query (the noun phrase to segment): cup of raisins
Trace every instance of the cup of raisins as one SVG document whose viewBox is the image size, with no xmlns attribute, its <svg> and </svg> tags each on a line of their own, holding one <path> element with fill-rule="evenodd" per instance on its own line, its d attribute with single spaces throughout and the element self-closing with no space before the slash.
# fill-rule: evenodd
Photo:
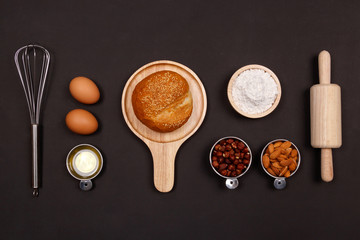
<svg viewBox="0 0 360 240">
<path fill-rule="evenodd" d="M 250 167 L 252 160 L 252 154 L 250 148 L 246 142 L 241 139 L 237 137 L 232 136 L 228 136 L 220 139 L 212 146 L 209 157 L 210 159 L 210 164 L 213 170 L 220 176 L 226 179 L 225 184 L 228 189 L 234 189 L 238 187 L 238 178 L 242 176 L 247 172 Z"/>
</svg>

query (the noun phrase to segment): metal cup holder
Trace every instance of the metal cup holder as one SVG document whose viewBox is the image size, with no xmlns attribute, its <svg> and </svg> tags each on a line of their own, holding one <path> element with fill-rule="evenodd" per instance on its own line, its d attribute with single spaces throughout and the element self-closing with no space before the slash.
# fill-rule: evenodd
<svg viewBox="0 0 360 240">
<path fill-rule="evenodd" d="M 226 179 L 225 184 L 228 189 L 235 189 L 238 187 L 239 183 L 238 178 L 239 178 L 245 174 L 249 169 L 251 165 L 252 161 L 252 153 L 250 148 L 248 144 L 243 140 L 237 137 L 232 136 L 228 136 L 220 139 L 215 142 L 210 151 L 209 158 L 210 162 L 210 166 L 211 166 L 215 173 L 221 177 Z M 228 138 L 236 139 L 244 143 L 247 148 L 248 148 L 250 156 L 250 162 L 244 172 L 243 172 L 239 175 L 235 177 L 229 177 L 221 175 L 217 170 L 212 164 L 212 153 L 214 149 L 215 146 L 221 141 L 225 139 L 230 139 Z"/>
<path fill-rule="evenodd" d="M 97 176 L 101 171 L 103 166 L 103 158 L 101 152 L 95 147 L 89 144 L 80 144 L 71 149 L 67 156 L 66 161 L 66 166 L 69 173 L 76 179 L 80 180 L 79 186 L 81 190 L 85 191 L 89 191 L 92 188 L 93 184 L 91 180 Z M 86 152 L 91 152 L 94 156 L 96 160 L 96 163 L 95 168 L 88 172 L 84 173 L 79 170 L 74 163 L 76 158 L 81 152 Z"/>
<path fill-rule="evenodd" d="M 263 169 L 270 177 L 274 178 L 274 187 L 279 190 L 284 189 L 286 186 L 286 179 L 289 178 L 295 174 L 299 168 L 301 161 L 301 157 L 299 149 L 296 146 L 292 141 L 289 141 L 293 144 L 291 146 L 295 148 L 297 150 L 298 154 L 298 158 L 297 165 L 296 169 L 292 172 L 290 176 L 286 178 L 287 177 L 280 177 L 274 176 L 267 171 L 263 164 L 262 158 L 268 146 L 272 143 L 274 143 L 280 141 L 284 142 L 290 140 L 284 139 L 276 139 L 272 141 L 270 141 L 263 149 L 260 158 L 261 165 Z"/>
</svg>

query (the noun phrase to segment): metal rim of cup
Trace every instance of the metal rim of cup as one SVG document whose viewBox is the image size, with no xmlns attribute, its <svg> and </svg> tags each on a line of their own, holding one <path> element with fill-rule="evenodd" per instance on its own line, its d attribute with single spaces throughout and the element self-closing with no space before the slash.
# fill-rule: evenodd
<svg viewBox="0 0 360 240">
<path fill-rule="evenodd" d="M 252 163 L 252 154 L 251 150 L 249 146 L 245 141 L 238 137 L 232 136 L 229 136 L 218 139 L 216 142 L 215 142 L 210 151 L 209 157 L 210 163 L 210 165 L 215 172 L 217 174 L 222 177 L 226 179 L 236 179 L 244 175 L 249 169 Z M 221 175 L 214 167 L 212 164 L 212 158 L 211 160 L 213 150 L 217 143 L 219 143 L 221 140 L 228 139 L 230 138 L 236 139 L 244 143 L 247 148 L 248 148 L 250 155 L 250 160 L 249 164 L 244 172 L 237 176 L 233 177 L 229 177 Z"/>
<path fill-rule="evenodd" d="M 263 169 L 267 174 L 273 178 L 278 179 L 285 179 L 289 178 L 295 174 L 299 168 L 301 161 L 301 155 L 299 149 L 297 147 L 293 142 L 286 139 L 277 139 L 270 141 L 263 149 L 261 153 L 260 158 L 261 165 Z M 292 172 L 290 176 L 286 178 L 287 177 L 282 177 L 274 176 L 267 171 L 263 164 L 262 158 L 264 153 L 266 149 L 271 143 L 277 142 L 280 141 L 287 141 L 291 142 L 292 146 L 294 146 L 298 153 L 298 161 L 297 168 Z"/>
<path fill-rule="evenodd" d="M 78 180 L 82 181 L 85 180 L 90 180 L 96 177 L 101 172 L 103 165 L 103 157 L 100 151 L 94 146 L 90 144 L 81 144 L 77 145 L 70 150 L 66 158 L 66 165 L 67 169 L 71 176 Z M 90 178 L 89 178 L 86 176 L 82 179 L 75 176 L 69 168 L 68 164 L 69 160 L 69 158 L 72 152 L 78 148 L 84 146 L 86 146 L 91 148 L 96 151 L 99 155 L 100 156 L 99 163 L 99 169 L 98 173 L 93 176 Z"/>
</svg>

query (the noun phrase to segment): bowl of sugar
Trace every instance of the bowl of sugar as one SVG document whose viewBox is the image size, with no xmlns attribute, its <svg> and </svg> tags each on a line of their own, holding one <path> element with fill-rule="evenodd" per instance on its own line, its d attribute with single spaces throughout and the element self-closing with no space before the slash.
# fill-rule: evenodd
<svg viewBox="0 0 360 240">
<path fill-rule="evenodd" d="M 228 84 L 227 93 L 230 103 L 235 110 L 242 115 L 249 118 L 260 118 L 268 115 L 278 106 L 281 96 L 281 87 L 280 82 L 276 75 L 269 69 L 261 65 L 252 64 L 242 67 L 233 74 Z"/>
</svg>

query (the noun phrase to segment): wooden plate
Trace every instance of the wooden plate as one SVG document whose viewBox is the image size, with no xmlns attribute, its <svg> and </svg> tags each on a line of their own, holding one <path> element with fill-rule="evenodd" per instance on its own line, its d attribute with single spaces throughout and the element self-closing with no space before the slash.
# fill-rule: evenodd
<svg viewBox="0 0 360 240">
<path fill-rule="evenodd" d="M 168 192 L 172 189 L 174 182 L 174 166 L 176 153 L 183 142 L 196 132 L 202 123 L 206 114 L 207 104 L 207 99 L 205 90 L 202 83 L 196 74 L 190 69 L 182 64 L 166 60 L 162 60 L 149 63 L 136 71 L 128 80 L 123 91 L 122 98 L 122 111 L 127 124 L 134 134 L 144 141 L 151 151 L 153 159 L 154 173 L 154 184 L 157 190 L 161 192 Z M 178 73 L 186 79 L 189 85 L 193 100 L 193 111 L 188 121 L 181 127 L 173 132 L 165 133 L 156 132 L 146 126 L 138 120 L 133 110 L 132 101 L 132 94 L 135 87 L 141 80 L 153 73 L 164 70 L 168 70 Z"/>
<path fill-rule="evenodd" d="M 261 65 L 257 65 L 253 64 L 254 65 L 248 65 L 241 68 L 234 73 L 231 78 L 228 84 L 228 87 L 227 92 L 228 98 L 232 106 L 237 112 L 246 117 L 251 118 L 260 118 L 265 116 L 271 113 L 278 105 L 280 101 L 281 95 L 281 87 L 280 82 L 276 75 L 269 69 Z M 264 112 L 255 114 L 250 114 L 241 110 L 241 108 L 240 108 L 236 105 L 232 96 L 232 89 L 235 79 L 243 72 L 250 69 L 259 69 L 263 70 L 271 75 L 277 85 L 278 93 L 276 98 L 272 106 Z"/>
</svg>

